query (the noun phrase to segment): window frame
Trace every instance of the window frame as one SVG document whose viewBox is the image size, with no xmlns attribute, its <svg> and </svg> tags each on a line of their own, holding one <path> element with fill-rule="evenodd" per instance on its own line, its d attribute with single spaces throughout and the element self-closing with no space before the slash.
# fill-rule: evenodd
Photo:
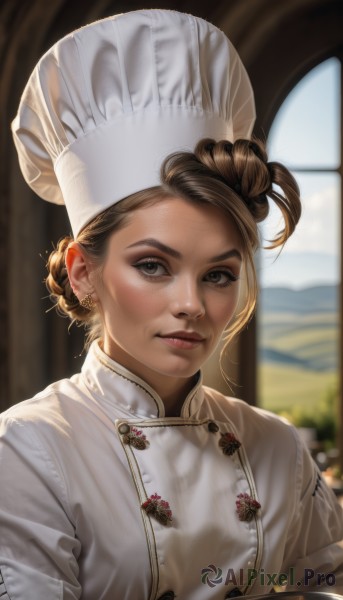
<svg viewBox="0 0 343 600">
<path fill-rule="evenodd" d="M 341 183 L 340 190 L 341 220 L 340 225 L 340 275 L 341 285 L 339 285 L 339 355 L 338 368 L 339 390 L 339 423 L 337 444 L 340 454 L 340 468 L 343 473 L 343 313 L 343 195 L 343 163 L 342 159 L 343 153 L 343 104 L 342 100 L 343 62 L 343 46 L 338 52 L 326 53 L 315 61 L 311 60 L 298 72 L 297 77 L 293 77 L 292 85 L 285 86 L 283 94 L 278 96 L 278 100 L 274 102 L 273 109 L 268 111 L 268 118 L 265 122 L 257 121 L 254 134 L 263 128 L 264 136 L 267 140 L 275 116 L 288 95 L 301 80 L 314 68 L 329 58 L 336 58 L 340 62 L 341 70 L 341 104 L 340 151 L 341 160 L 338 168 L 317 168 L 288 166 L 294 172 L 308 173 L 333 172 L 339 174 Z M 257 405 L 258 374 L 257 341 L 258 329 L 257 325 L 258 309 L 247 328 L 240 336 L 239 351 L 239 367 L 235 393 L 251 405 Z M 259 114 L 257 101 L 257 113 Z"/>
</svg>

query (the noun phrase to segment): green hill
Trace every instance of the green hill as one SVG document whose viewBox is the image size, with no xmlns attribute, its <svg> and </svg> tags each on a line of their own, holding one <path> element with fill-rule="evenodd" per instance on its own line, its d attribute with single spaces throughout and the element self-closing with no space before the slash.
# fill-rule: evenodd
<svg viewBox="0 0 343 600">
<path fill-rule="evenodd" d="M 338 291 L 336 286 L 318 286 L 299 290 L 284 288 L 266 288 L 261 291 L 259 306 L 259 327 L 258 331 L 259 363 L 259 392 L 260 404 L 269 409 L 278 411 L 287 410 L 295 403 L 314 408 L 337 383 L 339 336 L 338 309 Z"/>
<path fill-rule="evenodd" d="M 301 290 L 293 290 L 285 288 L 265 288 L 262 292 L 259 305 L 259 334 L 260 362 L 268 361 L 273 364 L 284 365 L 293 364 L 297 367 L 318 372 L 336 370 L 338 365 L 338 345 L 339 341 L 338 308 L 338 292 L 336 286 L 318 286 Z"/>
<path fill-rule="evenodd" d="M 294 407 L 310 411 L 315 411 L 317 406 L 329 392 L 337 387 L 337 375 L 334 371 L 322 372 L 309 371 L 296 367 L 287 365 L 275 364 L 266 362 L 261 365 L 259 371 L 258 384 L 260 400 L 260 405 L 269 410 L 276 412 L 291 412 Z"/>
<path fill-rule="evenodd" d="M 296 290 L 285 287 L 269 287 L 260 289 L 260 298 L 259 305 L 262 309 L 262 313 L 279 312 L 287 312 L 306 315 L 312 312 L 318 313 L 325 312 L 331 313 L 337 311 L 338 301 L 338 289 L 336 285 L 325 285 L 312 287 Z"/>
</svg>

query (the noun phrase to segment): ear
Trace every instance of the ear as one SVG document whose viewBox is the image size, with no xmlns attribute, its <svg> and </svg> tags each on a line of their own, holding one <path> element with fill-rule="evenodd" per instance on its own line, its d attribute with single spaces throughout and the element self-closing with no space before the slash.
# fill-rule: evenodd
<svg viewBox="0 0 343 600">
<path fill-rule="evenodd" d="M 94 287 L 92 283 L 92 275 L 94 271 L 94 267 L 91 263 L 85 252 L 77 242 L 72 242 L 67 249 L 65 260 L 69 280 L 74 293 L 78 298 L 80 300 L 88 294 L 92 294 L 94 300 Z"/>
</svg>

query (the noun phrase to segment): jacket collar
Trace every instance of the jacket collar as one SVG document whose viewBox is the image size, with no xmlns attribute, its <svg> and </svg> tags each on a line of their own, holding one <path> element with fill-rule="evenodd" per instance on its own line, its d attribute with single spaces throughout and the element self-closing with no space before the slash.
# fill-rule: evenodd
<svg viewBox="0 0 343 600">
<path fill-rule="evenodd" d="M 87 387 L 94 393 L 112 403 L 122 410 L 125 414 L 142 418 L 165 418 L 165 408 L 162 400 L 153 388 L 149 386 L 146 382 L 112 359 L 103 352 L 99 345 L 99 339 L 92 343 L 82 368 L 82 374 L 86 382 Z M 203 400 L 202 375 L 200 370 L 196 384 L 188 394 L 183 403 L 180 418 L 189 418 L 197 412 Z"/>
</svg>

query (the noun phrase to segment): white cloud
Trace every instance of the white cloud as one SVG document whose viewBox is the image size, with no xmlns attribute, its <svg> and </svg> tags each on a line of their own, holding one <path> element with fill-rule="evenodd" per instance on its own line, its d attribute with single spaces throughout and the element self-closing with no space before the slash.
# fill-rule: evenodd
<svg viewBox="0 0 343 600">
<path fill-rule="evenodd" d="M 322 253 L 339 256 L 339 222 L 340 224 L 339 212 L 338 191 L 336 187 L 332 185 L 308 195 L 305 190 L 303 197 L 303 211 L 301 219 L 295 232 L 286 245 L 283 251 L 284 254 L 289 253 L 309 252 Z M 270 216 L 268 226 L 262 229 L 263 238 L 267 239 L 283 226 L 280 220 L 279 212 L 273 209 Z"/>
</svg>

